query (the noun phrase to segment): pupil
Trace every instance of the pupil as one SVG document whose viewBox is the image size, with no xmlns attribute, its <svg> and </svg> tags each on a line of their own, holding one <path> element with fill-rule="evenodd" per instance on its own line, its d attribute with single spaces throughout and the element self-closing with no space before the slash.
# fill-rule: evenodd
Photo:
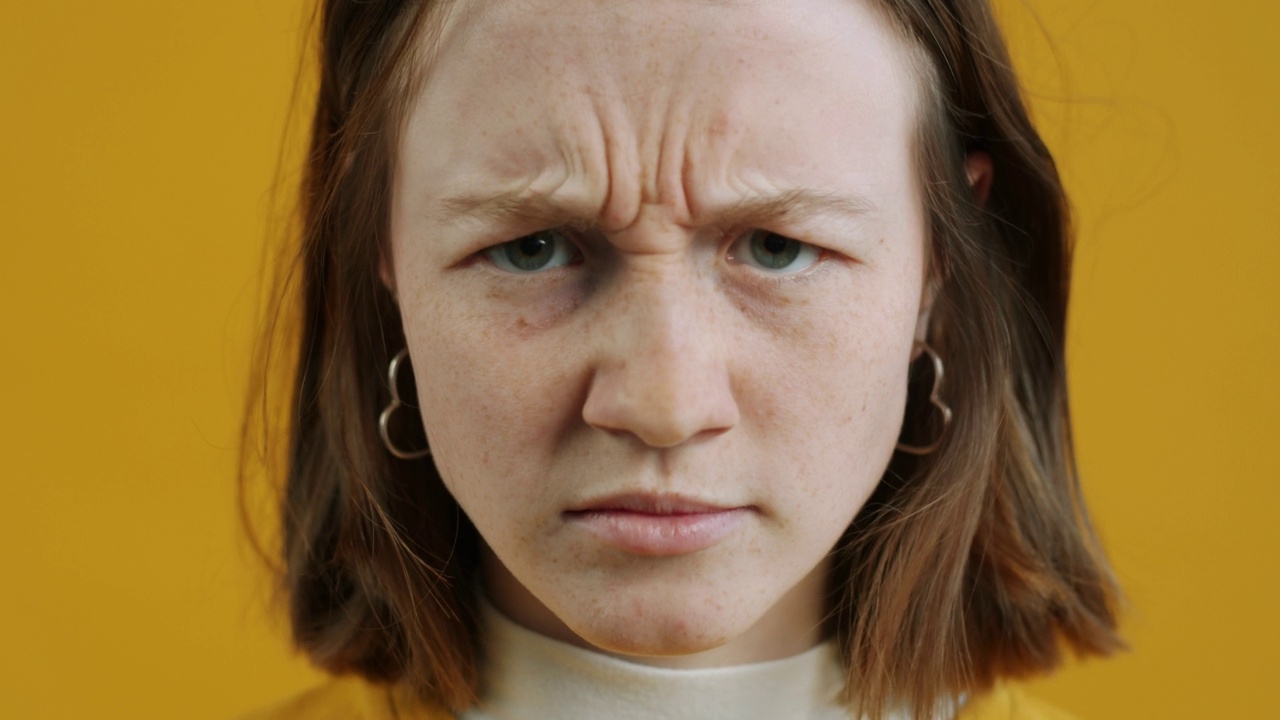
<svg viewBox="0 0 1280 720">
<path fill-rule="evenodd" d="M 774 233 L 762 231 L 756 231 L 751 239 L 751 251 L 757 261 L 762 267 L 775 270 L 780 270 L 789 266 L 799 255 L 802 249 L 801 243 L 786 237 Z"/>
<path fill-rule="evenodd" d="M 528 258 L 532 258 L 541 254 L 548 243 L 544 238 L 536 236 L 522 238 L 519 242 L 519 249 L 522 254 Z"/>
</svg>

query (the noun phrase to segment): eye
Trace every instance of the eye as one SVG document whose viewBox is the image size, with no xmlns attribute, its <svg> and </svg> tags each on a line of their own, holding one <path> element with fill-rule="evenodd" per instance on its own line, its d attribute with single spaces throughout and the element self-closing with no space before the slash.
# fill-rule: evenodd
<svg viewBox="0 0 1280 720">
<path fill-rule="evenodd" d="M 778 273 L 792 273 L 801 271 L 813 266 L 821 258 L 821 250 L 811 245 L 768 231 L 756 229 L 745 234 L 732 244 L 728 256 L 731 261 L 738 262 L 766 271 Z"/>
<path fill-rule="evenodd" d="M 527 235 L 492 247 L 484 251 L 485 256 L 496 266 L 504 271 L 521 274 L 532 274 L 567 265 L 577 260 L 580 254 L 576 246 L 566 238 L 563 232 L 555 229 L 549 229 Z"/>
</svg>

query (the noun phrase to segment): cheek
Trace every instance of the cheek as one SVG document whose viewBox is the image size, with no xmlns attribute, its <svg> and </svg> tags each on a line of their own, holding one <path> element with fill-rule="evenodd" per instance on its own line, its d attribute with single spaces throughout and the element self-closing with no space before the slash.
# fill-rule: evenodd
<svg viewBox="0 0 1280 720">
<path fill-rule="evenodd" d="M 748 407 L 743 418 L 752 418 L 743 429 L 757 448 L 769 448 L 774 471 L 794 479 L 791 491 L 779 499 L 801 515 L 831 515 L 833 522 L 847 524 L 881 477 L 890 460 L 900 432 L 906 398 L 907 373 L 917 304 L 905 293 L 872 294 L 838 305 L 843 311 L 804 314 L 785 343 L 762 339 L 752 362 L 744 364 L 738 399 Z"/>
<path fill-rule="evenodd" d="M 715 456 L 714 468 L 695 461 L 690 468 L 740 482 L 749 477 L 788 514 L 847 515 L 846 524 L 886 467 L 901 427 L 907 367 L 918 301 L 906 274 L 881 277 L 868 273 L 855 283 L 853 274 L 826 288 L 795 296 L 777 315 L 762 316 L 730 303 L 713 315 L 727 351 L 722 357 L 741 417 L 739 426 L 719 444 L 687 457 Z M 591 381 L 591 323 L 568 323 L 550 332 L 520 333 L 509 323 L 438 296 L 404 310 L 421 411 L 436 463 L 447 486 L 464 507 L 483 515 L 519 513 L 553 503 L 557 497 L 547 478 L 561 474 L 575 478 L 596 460 L 576 456 L 599 446 L 581 417 Z M 414 311 L 423 307 L 442 308 L 431 314 Z"/>
<path fill-rule="evenodd" d="M 758 394 L 774 424 L 838 435 L 861 432 L 883 424 L 887 418 L 900 418 L 905 395 L 907 367 L 918 309 L 918 284 L 896 274 L 884 278 L 864 277 L 861 285 L 794 307 L 793 319 L 784 332 L 753 339 L 754 350 L 740 355 L 748 360 L 741 366 L 744 374 L 753 377 L 745 386 Z"/>
<path fill-rule="evenodd" d="M 416 333 L 412 342 L 421 412 L 436 463 L 447 485 L 456 495 L 477 492 L 492 483 L 487 479 L 501 478 L 504 497 L 531 500 L 537 485 L 531 469 L 545 466 L 553 458 L 558 439 L 580 421 L 580 398 L 585 377 L 573 353 L 560 352 L 544 343 L 515 340 L 509 335 L 488 331 L 486 323 L 472 318 Z M 419 356 L 424 370 L 417 370 Z"/>
</svg>

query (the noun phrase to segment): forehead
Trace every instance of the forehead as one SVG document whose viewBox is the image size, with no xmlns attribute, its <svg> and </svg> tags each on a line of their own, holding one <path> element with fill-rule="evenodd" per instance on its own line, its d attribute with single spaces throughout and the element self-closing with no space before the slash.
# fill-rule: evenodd
<svg viewBox="0 0 1280 720">
<path fill-rule="evenodd" d="M 662 0 L 453 0 L 441 20 L 434 42 L 440 56 L 487 58 L 502 66 L 510 55 L 517 55 L 536 66 L 582 71 L 597 70 L 597 76 L 668 70 L 699 55 L 701 51 L 731 51 L 733 64 L 744 64 L 757 54 L 767 64 L 788 64 L 825 58 L 832 60 L 856 58 L 876 63 L 897 42 L 878 0 L 760 0 L 756 1 Z M 584 55 L 594 60 L 588 67 L 577 64 Z M 573 63 L 572 68 L 555 64 L 567 60 Z"/>
<path fill-rule="evenodd" d="M 918 94 L 906 44 L 881 13 L 862 0 L 794 0 L 787 2 L 751 2 L 572 0 L 458 0 L 444 19 L 418 96 L 411 107 L 401 154 L 409 165 L 401 175 L 418 192 L 430 194 L 445 187 L 509 184 L 526 188 L 583 183 L 635 189 L 637 202 L 663 202 L 694 187 L 713 194 L 735 185 L 765 184 L 776 188 L 885 181 L 908 165 Z"/>
</svg>

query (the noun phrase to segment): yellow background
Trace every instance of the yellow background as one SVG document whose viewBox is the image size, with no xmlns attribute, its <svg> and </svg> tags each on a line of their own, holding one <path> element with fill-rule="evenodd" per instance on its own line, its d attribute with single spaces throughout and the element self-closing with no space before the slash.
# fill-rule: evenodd
<svg viewBox="0 0 1280 720">
<path fill-rule="evenodd" d="M 308 685 L 319 677 L 287 652 L 284 634 L 265 609 L 263 576 L 242 541 L 234 504 L 235 443 L 257 304 L 258 273 L 278 149 L 285 125 L 304 12 L 299 0 L 4 2 L 0 18 L 0 718 L 224 718 Z M 1124 628 L 1134 650 L 1111 661 L 1084 663 L 1034 685 L 1036 692 L 1086 718 L 1277 717 L 1274 677 L 1280 666 L 1280 536 L 1275 525 L 1280 503 L 1280 331 L 1280 202 L 1280 13 L 1270 3 L 1008 0 L 1001 10 L 1039 120 L 1059 157 L 1079 212 L 1080 239 L 1069 349 L 1080 457 L 1092 510 L 1130 600 Z"/>
</svg>

